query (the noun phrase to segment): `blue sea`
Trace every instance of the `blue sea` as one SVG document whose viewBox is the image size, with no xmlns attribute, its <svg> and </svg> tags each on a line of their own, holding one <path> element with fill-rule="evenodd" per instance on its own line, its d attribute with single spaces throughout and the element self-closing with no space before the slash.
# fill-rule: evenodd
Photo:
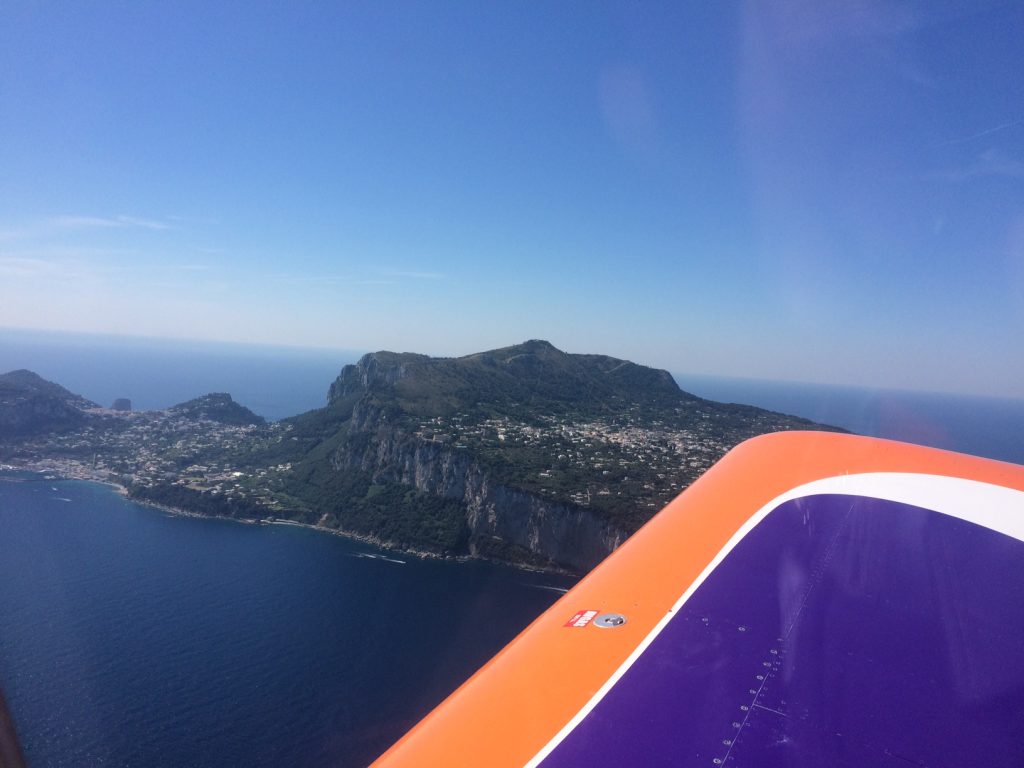
<svg viewBox="0 0 1024 768">
<path fill-rule="evenodd" d="M 328 388 L 343 366 L 356 361 L 363 353 L 353 351 L 120 337 L 21 330 L 0 328 L 0 373 L 24 367 L 107 408 L 118 398 L 129 398 L 135 410 L 163 409 L 210 392 L 227 392 L 240 403 L 269 420 L 276 420 L 325 406 Z"/>
<path fill-rule="evenodd" d="M 749 404 L 844 428 L 859 434 L 904 441 L 1006 461 L 1024 464 L 1024 400 L 825 385 L 676 374 L 675 378 L 682 388 L 699 396 L 719 401 Z"/>
<path fill-rule="evenodd" d="M 572 580 L 488 564 L 422 560 L 291 525 L 253 526 L 225 521 L 175 517 L 127 501 L 106 485 L 35 478 L 15 483 L 9 474 L 0 487 L 0 677 L 30 765 L 75 768 L 94 766 L 365 766 L 560 596 Z"/>
<path fill-rule="evenodd" d="M 235 400 L 272 421 L 324 406 L 329 386 L 344 365 L 357 361 L 363 351 L 314 349 L 146 339 L 6 329 L 0 329 L 0 373 L 23 367 L 107 407 L 117 398 L 128 397 L 136 410 L 164 408 L 210 392 L 229 392 Z M 1024 464 L 1024 400 L 679 374 L 673 374 L 682 389 L 713 400 L 750 404 L 848 429 L 861 434 L 896 439 Z"/>
<path fill-rule="evenodd" d="M 306 529 L 176 517 L 128 501 L 106 486 L 10 474 L 0 485 L 0 679 L 32 766 L 364 766 L 554 601 L 571 580 L 482 563 L 425 561 Z M 129 396 L 136 408 L 162 408 L 211 391 L 229 391 L 236 400 L 272 420 L 322 406 L 331 380 L 360 353 L 120 339 L 0 330 L 0 372 L 24 367 L 104 405 Z M 678 375 L 682 388 L 711 399 L 753 404 L 862 432 L 1024 463 L 1024 403 L 1017 401 Z"/>
</svg>

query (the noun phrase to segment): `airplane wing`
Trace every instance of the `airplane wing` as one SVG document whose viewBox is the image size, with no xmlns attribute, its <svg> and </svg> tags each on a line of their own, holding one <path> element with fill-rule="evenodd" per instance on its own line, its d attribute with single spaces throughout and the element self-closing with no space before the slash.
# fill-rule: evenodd
<svg viewBox="0 0 1024 768">
<path fill-rule="evenodd" d="M 1024 765 L 1024 467 L 889 441 L 845 435 L 792 432 L 755 438 L 735 448 L 539 618 L 377 761 L 377 768 L 444 766 L 560 768 L 567 766 L 919 766 Z"/>
</svg>

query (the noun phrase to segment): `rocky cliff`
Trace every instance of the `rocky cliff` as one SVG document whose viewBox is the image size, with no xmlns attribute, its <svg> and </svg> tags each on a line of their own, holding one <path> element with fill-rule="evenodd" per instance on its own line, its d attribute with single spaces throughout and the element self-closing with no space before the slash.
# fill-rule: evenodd
<svg viewBox="0 0 1024 768">
<path fill-rule="evenodd" d="M 357 534 L 392 547 L 444 555 L 484 557 L 522 565 L 585 572 L 599 562 L 735 444 L 754 435 L 786 429 L 823 428 L 805 420 L 743 405 L 715 403 L 681 391 L 668 373 L 602 355 L 567 354 L 540 340 L 457 358 L 433 358 L 418 354 L 377 352 L 343 369 L 330 388 L 328 406 L 271 426 L 223 393 L 213 393 L 150 415 L 109 412 L 25 370 L 0 376 L 0 443 L 45 459 L 71 451 L 131 476 L 138 495 L 202 513 L 254 518 L 278 517 Z M 32 434 L 45 439 L 30 446 Z"/>
<path fill-rule="evenodd" d="M 63 431 L 81 426 L 88 418 L 87 409 L 98 408 L 96 404 L 72 393 L 60 386 L 45 380 L 33 372 L 22 369 L 0 375 L 0 436 L 13 437 Z"/>
<path fill-rule="evenodd" d="M 407 353 L 397 354 L 386 351 L 364 355 L 357 364 L 345 366 L 337 378 L 330 387 L 328 395 L 329 402 L 333 403 L 355 394 L 361 395 L 373 390 L 388 386 L 392 386 L 407 375 L 411 367 L 418 363 L 428 362 L 432 359 L 425 355 Z"/>
<path fill-rule="evenodd" d="M 542 498 L 535 494 L 497 482 L 486 470 L 465 451 L 455 451 L 436 441 L 421 439 L 388 422 L 380 408 L 361 403 L 354 408 L 347 440 L 331 454 L 331 465 L 337 471 L 357 470 L 369 473 L 375 482 L 399 483 L 429 494 L 455 500 L 463 506 L 468 530 L 468 554 L 565 569 L 582 573 L 594 567 L 627 538 L 628 533 L 591 510 Z"/>
<path fill-rule="evenodd" d="M 328 407 L 292 420 L 291 442 L 299 453 L 281 499 L 284 505 L 299 503 L 298 518 L 357 533 L 400 547 L 482 557 L 582 572 L 594 566 L 733 445 L 751 436 L 777 430 L 815 427 L 805 420 L 746 406 L 712 403 L 680 390 L 669 373 L 606 356 L 566 354 L 545 341 L 538 340 L 454 359 L 378 351 L 344 368 L 330 388 Z"/>
</svg>

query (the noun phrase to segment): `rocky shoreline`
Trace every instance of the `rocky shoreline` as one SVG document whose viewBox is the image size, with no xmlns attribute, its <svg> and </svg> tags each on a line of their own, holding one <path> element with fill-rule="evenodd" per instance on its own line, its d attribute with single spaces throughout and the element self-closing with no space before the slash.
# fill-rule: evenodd
<svg viewBox="0 0 1024 768">
<path fill-rule="evenodd" d="M 579 576 L 568 570 L 555 567 L 540 567 L 513 563 L 470 555 L 447 555 L 420 549 L 398 546 L 371 535 L 280 518 L 243 519 L 217 515 L 207 515 L 181 508 L 132 497 L 127 487 L 98 472 L 86 470 L 76 462 L 62 462 L 52 459 L 39 462 L 27 462 L 21 465 L 11 464 L 0 464 L 0 481 L 17 481 L 16 477 L 4 477 L 4 472 L 28 472 L 46 475 L 47 479 L 56 479 L 95 483 L 105 485 L 132 502 L 178 517 L 222 520 L 247 525 L 283 525 L 307 529 L 367 544 L 391 552 L 412 556 L 424 560 L 441 560 L 449 562 L 462 562 L 481 561 L 513 567 L 525 572 L 544 573 L 572 576 Z"/>
</svg>

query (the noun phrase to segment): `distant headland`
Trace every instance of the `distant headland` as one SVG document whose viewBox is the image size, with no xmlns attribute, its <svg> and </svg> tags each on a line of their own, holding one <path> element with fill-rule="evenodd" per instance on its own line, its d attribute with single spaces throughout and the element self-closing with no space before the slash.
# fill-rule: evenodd
<svg viewBox="0 0 1024 768">
<path fill-rule="evenodd" d="M 457 358 L 437 358 L 411 353 L 376 352 L 344 367 L 329 388 L 326 407 L 270 424 L 223 393 L 210 394 L 161 411 L 132 411 L 125 402 L 107 410 L 25 370 L 0 375 L 0 460 L 10 465 L 119 484 L 132 498 L 186 512 L 249 521 L 289 521 L 365 538 L 393 548 L 445 557 L 482 557 L 537 568 L 582 572 L 595 565 L 738 442 L 761 433 L 794 429 L 836 429 L 750 406 L 712 402 L 681 391 L 669 373 L 603 355 L 564 353 L 545 341 L 536 340 Z"/>
</svg>

